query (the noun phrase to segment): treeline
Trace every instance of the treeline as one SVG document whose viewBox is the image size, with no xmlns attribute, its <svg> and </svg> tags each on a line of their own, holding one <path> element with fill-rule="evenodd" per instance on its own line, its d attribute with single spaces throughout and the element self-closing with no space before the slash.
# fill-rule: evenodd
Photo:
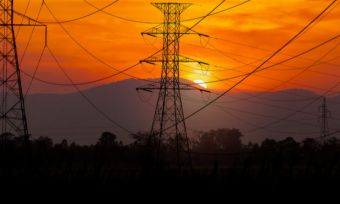
<svg viewBox="0 0 340 204">
<path fill-rule="evenodd" d="M 260 143 L 241 144 L 242 133 L 236 129 L 219 129 L 205 132 L 198 132 L 190 142 L 191 156 L 193 169 L 182 174 L 176 170 L 176 162 L 170 163 L 164 163 L 161 174 L 162 178 L 171 180 L 175 177 L 197 180 L 198 177 L 206 182 L 223 182 L 240 184 L 244 181 L 260 181 L 265 183 L 294 181 L 302 179 L 317 178 L 321 180 L 327 179 L 333 182 L 340 181 L 340 140 L 332 137 L 322 141 L 310 138 L 298 143 L 291 137 L 278 141 L 267 139 Z M 74 143 L 69 144 L 67 140 L 54 144 L 49 137 L 41 137 L 32 140 L 22 137 L 15 137 L 10 134 L 2 134 L 0 140 L 1 145 L 0 158 L 0 179 L 9 183 L 47 183 L 52 184 L 81 183 L 110 184 L 136 182 L 136 180 L 153 177 L 148 171 L 150 166 L 150 160 L 148 152 L 148 133 L 139 133 L 133 136 L 135 141 L 130 144 L 123 144 L 114 133 L 104 132 L 99 138 L 96 144 L 90 145 L 78 145 Z M 170 147 L 172 143 L 162 142 L 162 151 L 168 154 L 175 154 L 174 147 Z"/>
</svg>

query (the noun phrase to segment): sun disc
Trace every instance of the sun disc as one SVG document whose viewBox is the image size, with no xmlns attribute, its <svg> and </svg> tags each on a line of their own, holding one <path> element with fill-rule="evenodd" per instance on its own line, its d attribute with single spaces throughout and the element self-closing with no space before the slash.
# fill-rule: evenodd
<svg viewBox="0 0 340 204">
<path fill-rule="evenodd" d="M 207 85 L 204 81 L 200 80 L 194 80 L 195 83 L 204 88 L 207 88 Z"/>
</svg>

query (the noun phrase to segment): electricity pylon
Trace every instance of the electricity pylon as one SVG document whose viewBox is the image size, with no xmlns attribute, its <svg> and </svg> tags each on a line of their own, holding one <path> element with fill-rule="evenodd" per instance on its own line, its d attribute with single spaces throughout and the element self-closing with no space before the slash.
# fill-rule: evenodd
<svg viewBox="0 0 340 204">
<path fill-rule="evenodd" d="M 46 36 L 46 26 L 35 20 L 17 12 L 14 9 L 13 0 L 2 0 L 0 3 L 0 64 L 0 78 L 1 104 L 0 108 L 1 132 L 0 134 L 10 133 L 19 136 L 29 137 L 23 92 L 22 90 L 22 86 L 16 41 L 14 28 L 18 26 L 45 26 L 45 38 Z M 14 23 L 14 15 L 21 16 L 23 19 L 22 23 L 18 24 Z M 46 44 L 46 37 L 45 42 Z"/>
<path fill-rule="evenodd" d="M 180 38 L 182 35 L 193 34 L 206 36 L 206 35 L 198 33 L 185 26 L 181 25 L 180 17 L 183 11 L 191 5 L 190 3 L 152 3 L 152 5 L 162 11 L 164 16 L 164 22 L 161 24 L 142 33 L 142 35 L 148 35 L 152 36 L 163 35 L 163 47 L 161 56 L 156 55 L 140 61 L 152 64 L 158 62 L 162 63 L 161 78 L 159 83 L 154 83 L 136 89 L 146 91 L 159 90 L 158 98 L 153 120 L 150 136 L 150 143 L 156 162 L 161 162 L 162 147 L 162 143 L 166 142 L 176 149 L 176 158 L 178 167 L 191 168 L 191 159 L 189 142 L 184 117 L 181 95 L 181 90 L 197 90 L 206 91 L 180 82 L 180 63 L 192 63 L 207 64 L 203 62 L 191 59 L 187 57 L 180 56 Z"/>
<path fill-rule="evenodd" d="M 320 113 L 321 111 L 320 121 L 321 125 L 320 136 L 321 140 L 323 140 L 323 142 L 328 135 L 329 137 L 330 131 L 329 133 L 328 118 L 331 114 L 327 106 L 327 100 L 325 96 L 323 99 L 322 105 L 319 108 Z"/>
</svg>

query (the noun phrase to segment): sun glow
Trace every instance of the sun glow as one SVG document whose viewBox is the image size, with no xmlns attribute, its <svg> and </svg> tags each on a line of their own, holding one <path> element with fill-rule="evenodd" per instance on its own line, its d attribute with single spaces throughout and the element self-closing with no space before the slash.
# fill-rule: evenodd
<svg viewBox="0 0 340 204">
<path fill-rule="evenodd" d="M 207 87 L 207 85 L 204 81 L 200 80 L 194 80 L 195 83 L 202 87 L 206 89 Z"/>
</svg>

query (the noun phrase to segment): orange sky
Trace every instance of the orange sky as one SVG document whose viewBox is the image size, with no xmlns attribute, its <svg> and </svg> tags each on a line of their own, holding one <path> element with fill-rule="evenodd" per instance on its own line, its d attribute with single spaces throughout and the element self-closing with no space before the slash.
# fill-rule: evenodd
<svg viewBox="0 0 340 204">
<path fill-rule="evenodd" d="M 250 71 L 259 64 L 275 50 L 279 48 L 328 5 L 332 1 L 320 0 L 253 0 L 248 3 L 228 11 L 207 18 L 195 27 L 196 31 L 211 35 L 210 39 L 193 36 L 186 36 L 181 39 L 181 53 L 186 56 L 210 63 L 210 67 L 202 67 L 196 64 L 189 64 L 181 66 L 181 77 L 190 80 L 212 81 L 217 79 L 231 77 Z M 105 62 L 120 70 L 133 64 L 153 53 L 161 46 L 162 38 L 142 37 L 140 33 L 156 25 L 127 22 L 102 13 L 98 13 L 85 19 L 63 25 L 76 40 Z M 321 93 L 334 85 L 340 77 L 340 61 L 338 57 L 340 40 L 338 39 L 302 57 L 259 73 L 253 76 L 240 86 L 238 90 L 264 91 L 291 88 L 305 88 Z M 99 78 L 118 72 L 94 60 L 76 44 L 70 38 L 58 24 L 48 24 L 48 44 L 66 70 L 75 82 L 81 82 Z M 340 33 L 340 7 L 335 7 L 297 40 L 271 61 L 277 62 L 299 53 L 316 45 Z M 149 1 L 141 0 L 122 0 L 104 11 L 126 18 L 144 21 L 162 21 L 162 13 L 151 5 Z M 17 38 L 20 60 L 22 60 L 22 70 L 32 74 L 39 55 L 44 45 L 44 29 L 36 28 L 24 59 L 21 57 L 28 41 L 31 28 L 21 28 Z M 95 9 L 81 0 L 44 0 L 59 20 L 73 19 L 91 12 Z M 37 77 L 43 79 L 56 82 L 70 83 L 56 65 L 49 54 L 46 52 L 37 73 Z M 221 0 L 195 0 L 193 5 L 183 13 L 182 19 L 205 15 Z M 154 78 L 160 76 L 160 66 L 139 65 L 126 73 L 142 78 Z M 31 91 L 35 93 L 40 92 L 64 92 L 73 91 L 73 88 L 46 85 L 40 82 L 34 82 Z M 238 80 L 233 80 L 208 84 L 208 88 L 221 90 L 226 89 Z M 41 1 L 37 0 L 31 0 L 27 15 L 36 18 Z M 326 56 L 318 63 L 296 78 L 282 85 L 282 81 L 287 81 L 304 68 L 312 64 L 330 50 L 333 50 Z M 14 9 L 23 13 L 29 0 L 16 0 Z M 55 21 L 44 6 L 39 19 L 43 21 Z M 99 7 L 109 4 L 111 0 L 87 0 Z M 123 74 L 92 86 L 129 78 Z M 218 10 L 226 8 L 242 2 L 235 0 L 231 0 L 224 3 Z M 29 79 L 23 74 L 24 86 L 28 84 Z M 196 21 L 184 22 L 187 27 L 193 25 Z M 20 17 L 15 20 L 20 22 Z"/>
</svg>

